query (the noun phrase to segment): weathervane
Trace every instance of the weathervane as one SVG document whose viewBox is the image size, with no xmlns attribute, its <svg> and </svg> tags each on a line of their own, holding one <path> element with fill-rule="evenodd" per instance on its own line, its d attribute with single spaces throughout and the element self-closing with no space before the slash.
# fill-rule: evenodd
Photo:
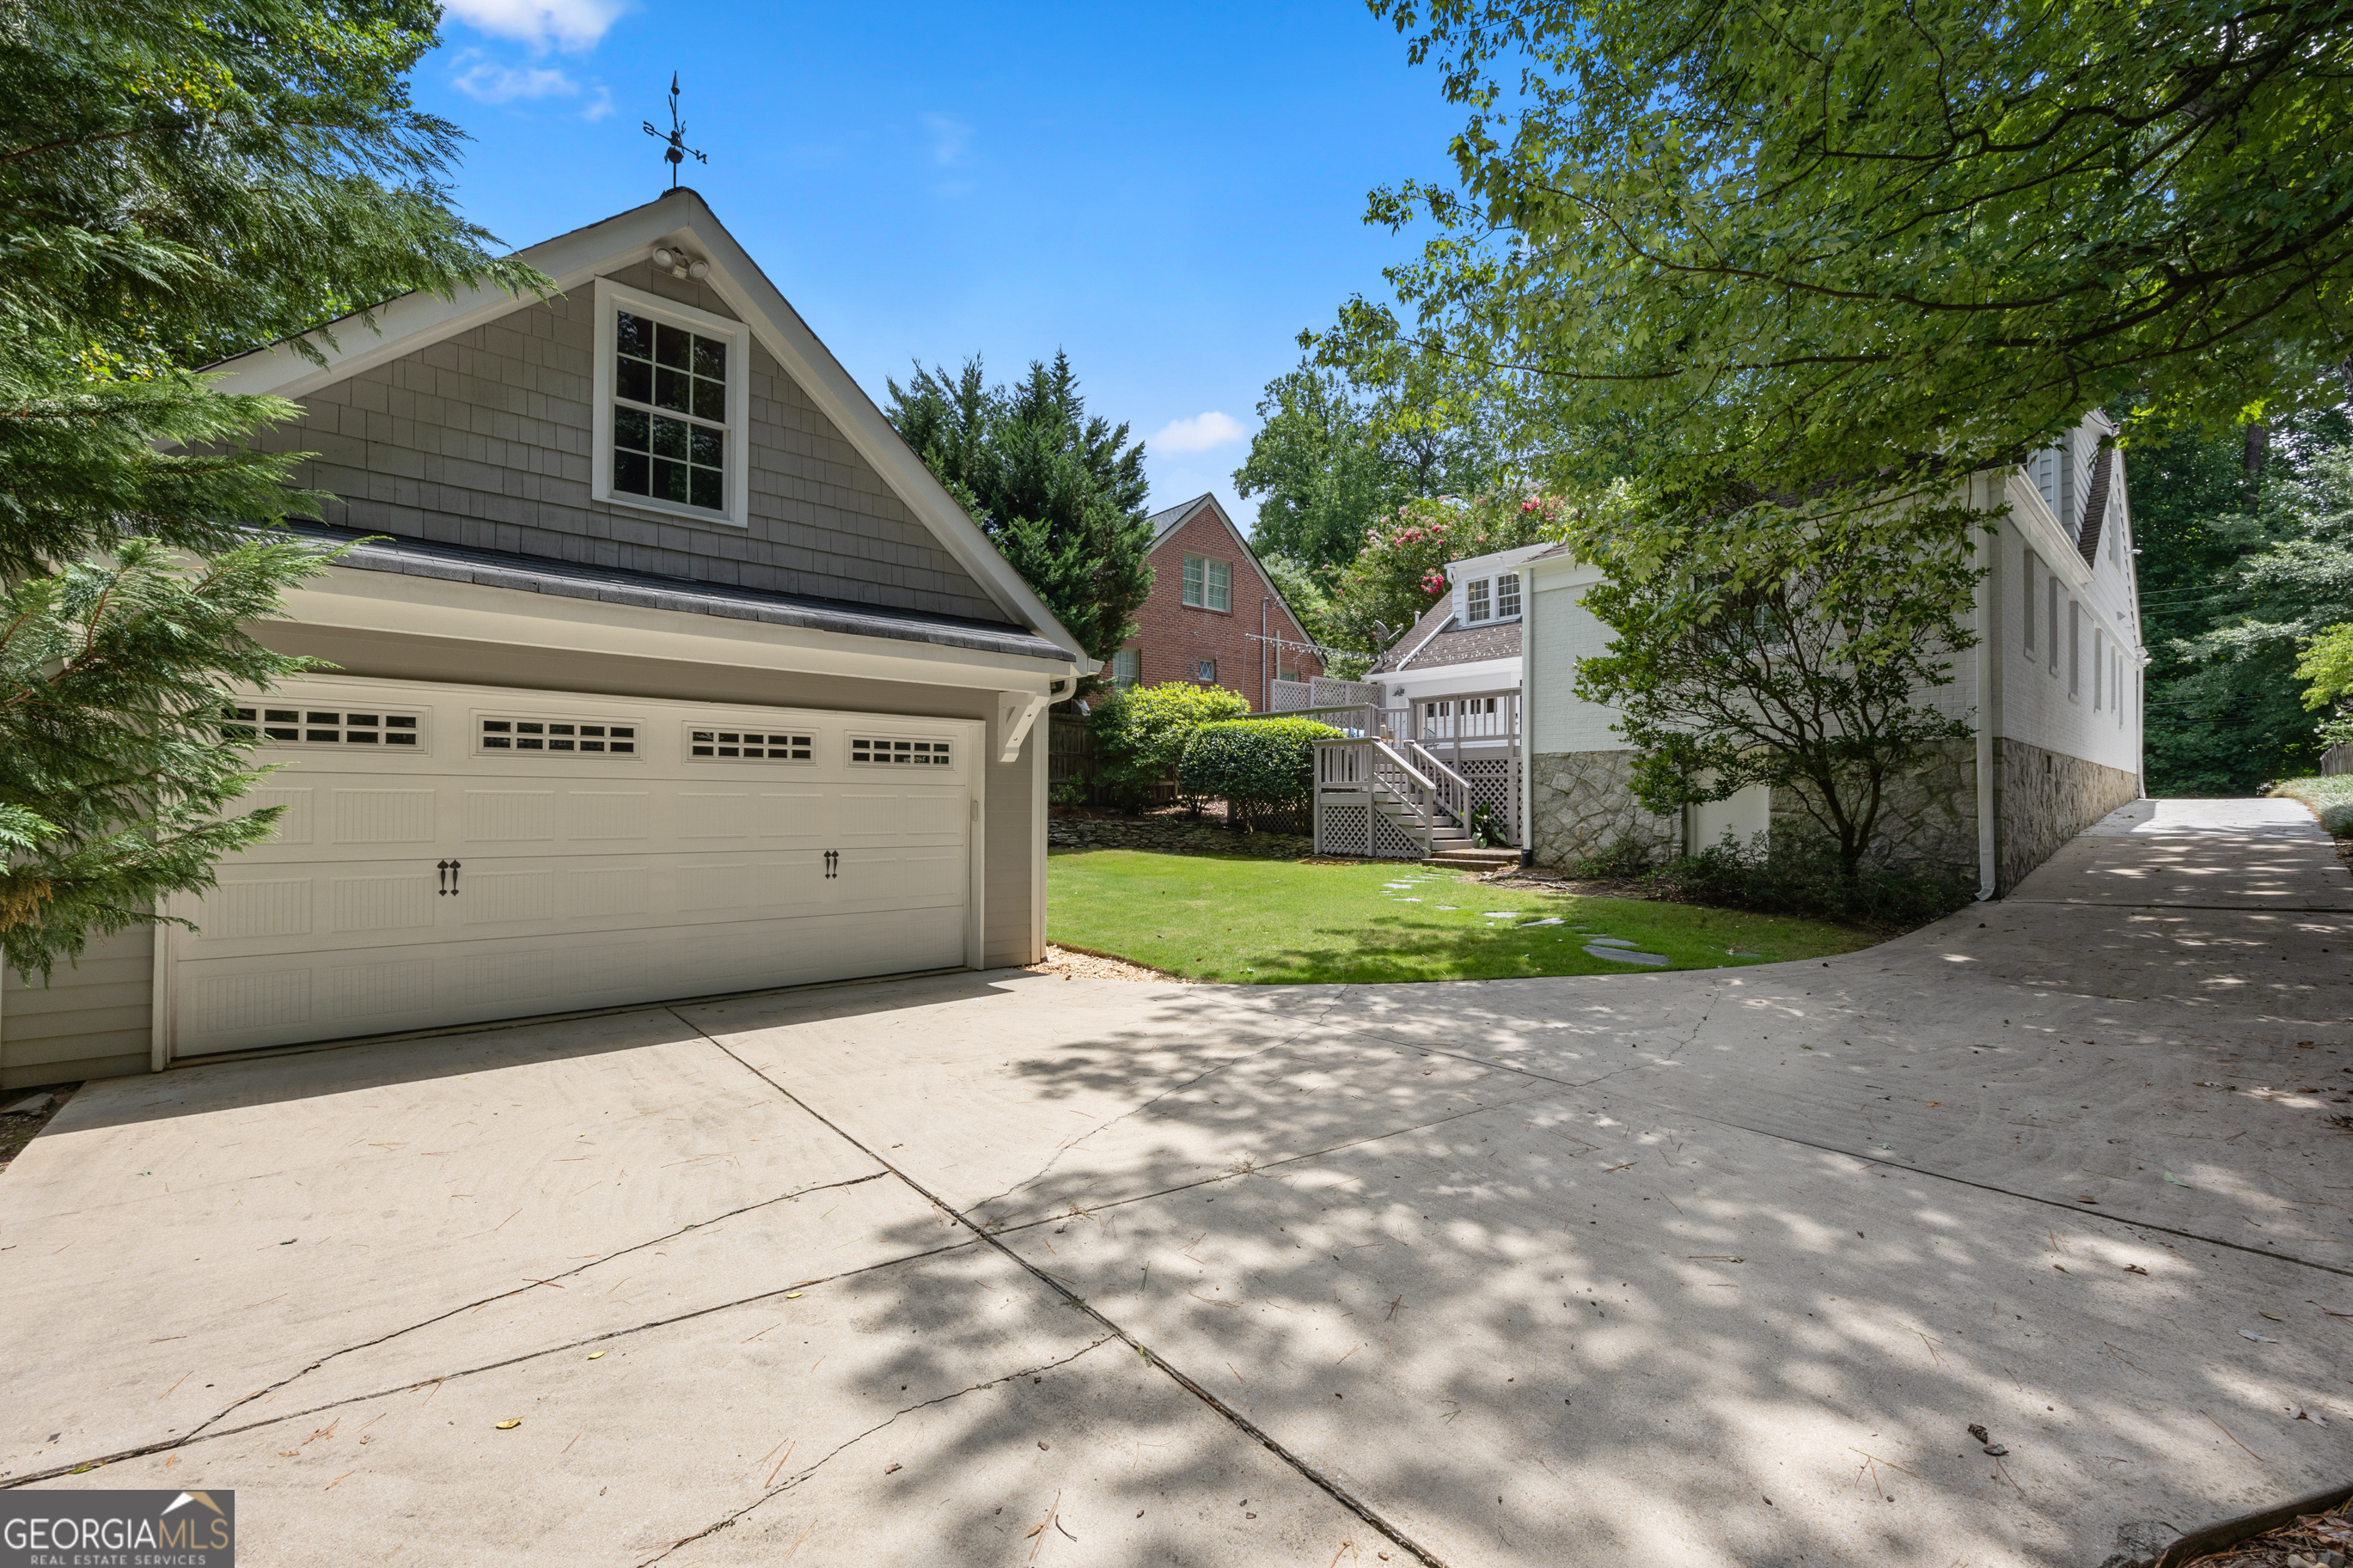
<svg viewBox="0 0 2353 1568">
<path fill-rule="evenodd" d="M 699 163 L 707 163 L 707 156 L 704 153 L 686 147 L 683 141 L 685 127 L 679 114 L 680 85 L 675 71 L 668 100 L 673 126 L 666 135 L 649 121 L 641 122 L 643 132 L 667 143 L 664 157 L 670 166 L 672 189 L 677 189 L 679 169 L 686 157 L 691 156 Z"/>
</svg>

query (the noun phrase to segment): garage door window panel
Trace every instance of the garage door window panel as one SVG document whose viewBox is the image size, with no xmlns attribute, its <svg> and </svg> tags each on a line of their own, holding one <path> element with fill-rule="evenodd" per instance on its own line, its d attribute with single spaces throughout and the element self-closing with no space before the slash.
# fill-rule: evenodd
<svg viewBox="0 0 2353 1568">
<path fill-rule="evenodd" d="M 579 756 L 635 756 L 638 752 L 638 726 L 635 722 L 592 721 L 506 715 L 480 717 L 478 721 L 479 750 L 486 753 Z"/>
</svg>

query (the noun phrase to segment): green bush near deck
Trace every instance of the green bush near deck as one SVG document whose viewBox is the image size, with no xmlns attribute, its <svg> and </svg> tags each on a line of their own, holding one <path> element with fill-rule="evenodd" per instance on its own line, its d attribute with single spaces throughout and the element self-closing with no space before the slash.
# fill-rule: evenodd
<svg viewBox="0 0 2353 1568">
<path fill-rule="evenodd" d="M 1230 689 L 1186 682 L 1171 682 L 1115 692 L 1095 707 L 1088 721 L 1099 758 L 1094 782 L 1117 804 L 1133 810 L 1151 788 L 1176 773 L 1186 747 L 1198 728 L 1250 711 L 1246 699 Z"/>
<path fill-rule="evenodd" d="M 1341 731 L 1304 719 L 1230 720 L 1207 724 L 1195 731 L 1184 752 L 1179 770 L 1181 789 L 1187 795 L 1222 798 L 1228 803 L 1229 818 L 1248 832 L 1276 822 L 1294 832 L 1305 824 L 1314 799 L 1314 741 L 1340 738 Z"/>
</svg>

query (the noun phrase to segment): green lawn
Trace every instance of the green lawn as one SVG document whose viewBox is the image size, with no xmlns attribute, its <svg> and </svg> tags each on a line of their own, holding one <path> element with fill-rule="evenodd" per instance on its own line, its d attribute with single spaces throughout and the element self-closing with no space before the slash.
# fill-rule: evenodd
<svg viewBox="0 0 2353 1568">
<path fill-rule="evenodd" d="M 1049 866 L 1048 937 L 1058 944 L 1119 957 L 1193 979 L 1242 983 L 1389 982 L 1638 972 L 1658 966 L 1610 962 L 1585 951 L 1595 938 L 1626 939 L 1679 969 L 1737 966 L 1843 952 L 1870 945 L 1874 938 L 1816 921 L 1672 903 L 1481 887 L 1471 876 L 1408 863 L 1320 864 L 1097 849 L 1052 851 Z"/>
</svg>

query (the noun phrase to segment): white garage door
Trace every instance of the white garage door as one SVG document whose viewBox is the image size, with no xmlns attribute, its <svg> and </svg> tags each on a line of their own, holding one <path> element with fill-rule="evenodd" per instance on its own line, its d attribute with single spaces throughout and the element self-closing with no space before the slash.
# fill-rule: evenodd
<svg viewBox="0 0 2353 1568">
<path fill-rule="evenodd" d="M 287 763 L 253 798 L 288 808 L 274 839 L 225 863 L 213 893 L 179 908 L 201 931 L 170 935 L 164 967 L 171 1053 L 177 1057 L 965 963 L 972 934 L 969 853 L 981 772 L 979 723 L 334 679 L 304 683 L 237 710 L 269 761 Z"/>
</svg>

